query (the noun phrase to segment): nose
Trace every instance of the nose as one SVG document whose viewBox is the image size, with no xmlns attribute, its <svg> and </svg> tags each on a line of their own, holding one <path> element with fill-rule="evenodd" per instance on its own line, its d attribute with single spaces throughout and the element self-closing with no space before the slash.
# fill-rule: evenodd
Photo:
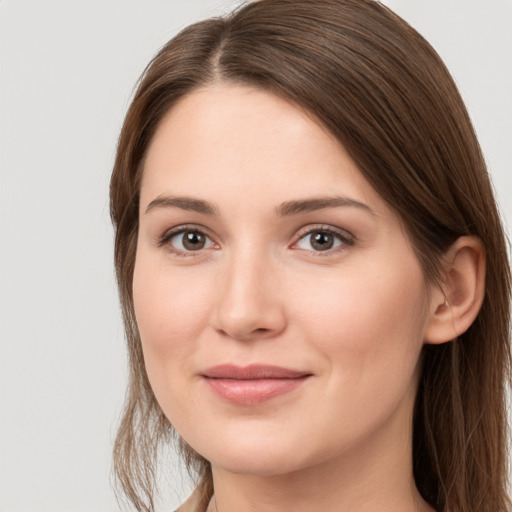
<svg viewBox="0 0 512 512">
<path fill-rule="evenodd" d="M 268 259 L 251 254 L 247 249 L 244 253 L 225 262 L 225 267 L 219 276 L 219 285 L 217 299 L 214 309 L 212 322 L 215 330 L 234 339 L 241 340 L 263 339 L 275 337 L 284 331 L 287 322 L 282 291 L 279 287 L 278 271 Z"/>
</svg>

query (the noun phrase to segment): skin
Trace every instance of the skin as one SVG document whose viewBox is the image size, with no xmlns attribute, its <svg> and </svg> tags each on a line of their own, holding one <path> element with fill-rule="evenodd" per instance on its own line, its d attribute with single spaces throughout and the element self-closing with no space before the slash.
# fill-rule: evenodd
<svg viewBox="0 0 512 512">
<path fill-rule="evenodd" d="M 170 110 L 161 123 L 151 143 L 144 168 L 141 190 L 139 235 L 133 285 L 135 309 L 148 375 L 158 402 L 178 433 L 212 464 L 216 504 L 218 512 L 281 511 L 307 512 L 413 511 L 431 510 L 420 497 L 413 482 L 411 462 L 411 421 L 418 376 L 418 363 L 433 309 L 431 293 L 399 219 L 365 179 L 343 149 L 316 121 L 295 106 L 269 93 L 242 86 L 220 83 L 195 91 Z M 228 363 L 242 366 L 261 362 L 311 373 L 297 389 L 252 406 L 235 405 L 214 395 L 201 375 L 208 367 Z M 278 211 L 287 202 L 334 197 L 350 198 L 346 204 L 284 214 Z M 203 249 L 186 251 L 181 233 L 169 236 L 170 230 L 185 227 L 202 231 L 206 237 Z M 312 245 L 311 231 L 325 235 L 333 231 L 334 248 L 322 252 Z M 187 209 L 194 203 L 164 199 L 182 197 L 207 202 L 216 213 Z"/>
</svg>

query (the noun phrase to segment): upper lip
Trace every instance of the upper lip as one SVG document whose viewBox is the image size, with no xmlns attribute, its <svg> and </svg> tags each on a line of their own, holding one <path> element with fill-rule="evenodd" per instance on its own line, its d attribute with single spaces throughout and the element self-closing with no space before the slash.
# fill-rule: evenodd
<svg viewBox="0 0 512 512">
<path fill-rule="evenodd" d="M 209 368 L 202 373 L 202 376 L 209 378 L 222 379 L 244 380 L 267 379 L 291 379 L 305 377 L 312 374 L 308 372 L 271 365 L 257 364 L 252 364 L 248 366 L 239 366 L 231 364 L 224 364 Z"/>
</svg>

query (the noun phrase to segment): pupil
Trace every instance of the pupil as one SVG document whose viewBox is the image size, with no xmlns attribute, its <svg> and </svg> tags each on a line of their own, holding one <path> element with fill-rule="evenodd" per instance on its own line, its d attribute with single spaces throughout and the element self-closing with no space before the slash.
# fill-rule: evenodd
<svg viewBox="0 0 512 512">
<path fill-rule="evenodd" d="M 323 232 L 318 232 L 312 236 L 312 241 L 311 243 L 314 248 L 321 251 L 330 250 L 328 249 L 332 248 L 334 242 L 333 237 L 331 234 Z"/>
<path fill-rule="evenodd" d="M 201 233 L 194 231 L 190 232 L 186 232 L 183 238 L 183 245 L 186 249 L 191 250 L 199 250 L 203 248 L 205 244 L 205 237 Z"/>
</svg>

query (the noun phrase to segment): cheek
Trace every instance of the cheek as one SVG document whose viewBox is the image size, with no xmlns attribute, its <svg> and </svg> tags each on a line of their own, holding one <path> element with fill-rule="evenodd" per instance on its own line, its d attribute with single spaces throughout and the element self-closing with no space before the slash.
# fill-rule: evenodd
<svg viewBox="0 0 512 512">
<path fill-rule="evenodd" d="M 367 433 L 387 423 L 397 410 L 402 411 L 405 426 L 409 420 L 406 416 L 412 408 L 416 387 L 418 362 L 423 344 L 423 329 L 425 313 L 426 286 L 420 269 L 413 260 L 407 265 L 389 266 L 385 273 L 365 265 L 366 272 L 347 271 L 339 274 L 339 279 L 316 280 L 316 285 L 321 285 L 323 293 L 299 294 L 297 289 L 295 295 L 302 295 L 303 299 L 300 305 L 302 322 L 300 329 L 314 345 L 321 361 L 322 375 L 325 386 L 322 393 L 324 400 L 308 416 L 324 422 L 317 428 L 324 428 L 325 437 L 333 442 L 326 447 L 334 451 L 340 447 L 338 442 L 351 444 Z"/>
<path fill-rule="evenodd" d="M 137 325 L 140 334 L 146 370 L 151 387 L 160 406 L 175 428 L 186 422 L 188 417 L 193 415 L 194 401 L 187 386 L 196 369 L 194 365 L 194 357 L 200 336 L 208 317 L 207 310 L 210 291 L 203 280 L 191 279 L 189 273 L 178 272 L 164 264 L 155 264 L 154 258 L 146 258 L 144 253 L 138 255 L 134 271 L 133 288 L 134 305 Z"/>
<path fill-rule="evenodd" d="M 371 265 L 364 265 L 364 273 L 354 268 L 348 268 L 335 277 L 331 275 L 316 281 L 317 293 L 305 294 L 296 289 L 295 296 L 303 297 L 300 306 L 304 330 L 310 333 L 318 349 L 330 363 L 333 372 L 337 372 L 345 378 L 357 382 L 361 380 L 370 383 L 373 374 L 377 383 L 377 375 L 388 373 L 390 379 L 399 379 L 406 374 L 411 375 L 414 371 L 423 343 L 427 290 L 421 270 L 415 259 L 411 258 L 393 265 L 386 265 L 386 271 Z"/>
<path fill-rule="evenodd" d="M 160 373 L 164 377 L 178 374 L 171 370 L 185 364 L 190 364 L 190 356 L 193 352 L 200 334 L 207 320 L 207 310 L 210 292 L 206 282 L 196 276 L 192 278 L 188 272 L 179 272 L 146 259 L 144 253 L 137 258 L 134 272 L 133 287 L 134 305 L 137 324 L 141 338 L 146 367 L 151 380 L 157 387 Z"/>
</svg>

